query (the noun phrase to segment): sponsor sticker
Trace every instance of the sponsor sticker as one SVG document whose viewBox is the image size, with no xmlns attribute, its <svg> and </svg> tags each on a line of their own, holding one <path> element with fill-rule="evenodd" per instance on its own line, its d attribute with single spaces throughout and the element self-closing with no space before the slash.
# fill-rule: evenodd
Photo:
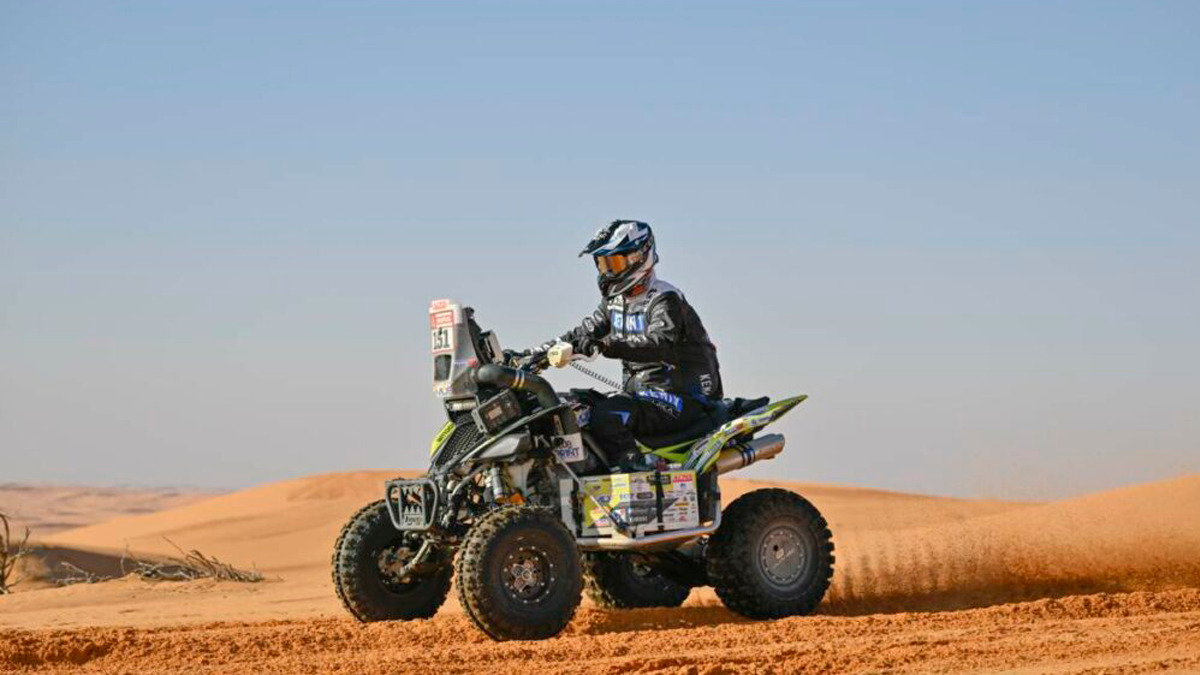
<svg viewBox="0 0 1200 675">
<path fill-rule="evenodd" d="M 652 389 L 642 390 L 637 392 L 638 397 L 663 403 L 673 408 L 677 411 L 682 411 L 683 406 L 681 397 L 677 395 L 659 390 Z"/>
<path fill-rule="evenodd" d="M 586 459 L 586 453 L 580 432 L 563 436 L 564 444 L 557 447 L 554 450 L 561 460 L 565 462 L 577 462 Z"/>
</svg>

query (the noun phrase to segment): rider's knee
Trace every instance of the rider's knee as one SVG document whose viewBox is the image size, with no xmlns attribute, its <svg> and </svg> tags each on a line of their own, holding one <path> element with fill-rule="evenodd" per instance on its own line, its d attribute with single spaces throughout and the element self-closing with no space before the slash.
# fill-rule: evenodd
<svg viewBox="0 0 1200 675">
<path fill-rule="evenodd" d="M 598 403 L 593 407 L 590 418 L 589 425 L 593 432 L 601 436 L 619 435 L 629 427 L 631 412 L 628 407 L 618 401 L 610 399 Z"/>
</svg>

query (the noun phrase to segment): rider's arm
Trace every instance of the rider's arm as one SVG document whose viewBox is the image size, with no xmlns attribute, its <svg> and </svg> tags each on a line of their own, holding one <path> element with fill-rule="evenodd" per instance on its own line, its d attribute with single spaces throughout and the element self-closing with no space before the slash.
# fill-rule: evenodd
<svg viewBox="0 0 1200 675">
<path fill-rule="evenodd" d="M 598 308 L 589 316 L 583 319 L 580 325 L 570 330 L 561 337 L 561 341 L 570 343 L 577 352 L 582 352 L 586 342 L 597 342 L 609 334 L 611 327 L 606 304 L 602 302 Z"/>
<path fill-rule="evenodd" d="M 563 334 L 560 338 L 545 343 L 537 347 L 532 351 L 544 353 L 549 351 L 556 342 L 565 342 L 571 344 L 576 353 L 585 353 L 589 344 L 596 344 L 609 334 L 611 326 L 605 303 L 601 304 L 590 316 L 584 318 L 580 324 Z"/>
<path fill-rule="evenodd" d="M 608 357 L 634 362 L 674 361 L 675 346 L 680 336 L 680 328 L 683 323 L 683 310 L 682 299 L 676 293 L 666 293 L 653 300 L 648 308 L 645 332 L 640 334 L 633 333 L 622 336 L 622 340 L 604 341 L 603 354 Z"/>
</svg>

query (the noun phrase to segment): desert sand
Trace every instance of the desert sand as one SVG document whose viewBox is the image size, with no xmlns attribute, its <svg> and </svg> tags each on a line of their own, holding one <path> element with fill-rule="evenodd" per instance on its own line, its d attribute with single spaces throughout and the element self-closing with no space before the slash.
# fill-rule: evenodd
<svg viewBox="0 0 1200 675">
<path fill-rule="evenodd" d="M 803 493 L 826 514 L 835 536 L 837 561 L 833 586 L 818 615 L 772 622 L 749 622 L 725 611 L 708 588 L 694 591 L 686 606 L 676 610 L 604 611 L 585 604 L 562 637 L 537 643 L 492 643 L 471 626 L 451 599 L 431 621 L 359 625 L 342 613 L 330 585 L 328 558 L 342 522 L 359 506 L 378 497 L 384 479 L 407 472 L 367 471 L 314 476 L 257 487 L 151 513 L 125 516 L 41 538 L 54 560 L 76 560 L 102 573 L 115 573 L 122 551 L 172 554 L 168 540 L 267 574 L 264 584 L 148 582 L 132 578 L 58 588 L 47 584 L 0 598 L 0 671 L 79 669 L 88 672 L 472 672 L 696 672 L 1090 672 L 1200 671 L 1200 474 L 1049 503 L 964 500 L 817 484 L 722 480 L 726 501 L 755 488 L 778 485 Z"/>
<path fill-rule="evenodd" d="M 0 483 L 0 509 L 10 517 L 12 526 L 18 530 L 27 526 L 41 536 L 109 520 L 120 516 L 150 513 L 210 498 L 216 491 L 194 488 L 162 487 L 104 487 L 71 485 Z"/>
</svg>

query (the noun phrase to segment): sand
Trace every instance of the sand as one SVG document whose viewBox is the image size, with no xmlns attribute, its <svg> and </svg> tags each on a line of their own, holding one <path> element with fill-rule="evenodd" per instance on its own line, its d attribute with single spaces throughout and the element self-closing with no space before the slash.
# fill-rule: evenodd
<svg viewBox="0 0 1200 675">
<path fill-rule="evenodd" d="M 91 585 L 35 589 L 0 598 L 0 670 L 79 668 L 92 672 L 465 672 L 481 667 L 505 673 L 518 667 L 527 672 L 812 672 L 944 671 L 1085 672 L 1200 671 L 1200 476 L 1194 475 L 1045 504 L 953 499 L 829 485 L 722 480 L 727 501 L 758 486 L 782 485 L 808 496 L 826 515 L 836 536 L 837 562 L 834 583 L 819 615 L 766 623 L 745 621 L 723 610 L 709 589 L 695 590 L 683 609 L 609 613 L 586 604 L 563 636 L 539 643 L 492 643 L 471 627 L 452 600 L 430 621 L 362 626 L 347 619 L 333 595 L 327 571 L 331 545 L 346 516 L 379 494 L 381 482 L 399 471 L 366 471 L 285 481 L 153 513 L 122 517 L 44 537 L 54 556 L 111 565 L 127 545 L 138 552 L 170 553 L 168 539 L 242 566 L 256 566 L 272 580 L 260 584 L 148 582 L 127 578 Z"/>
<path fill-rule="evenodd" d="M 19 530 L 26 526 L 41 536 L 109 520 L 121 516 L 155 512 L 210 498 L 217 491 L 194 488 L 162 487 L 104 487 L 73 485 L 0 483 L 0 510 L 9 516 L 13 527 Z"/>
</svg>

